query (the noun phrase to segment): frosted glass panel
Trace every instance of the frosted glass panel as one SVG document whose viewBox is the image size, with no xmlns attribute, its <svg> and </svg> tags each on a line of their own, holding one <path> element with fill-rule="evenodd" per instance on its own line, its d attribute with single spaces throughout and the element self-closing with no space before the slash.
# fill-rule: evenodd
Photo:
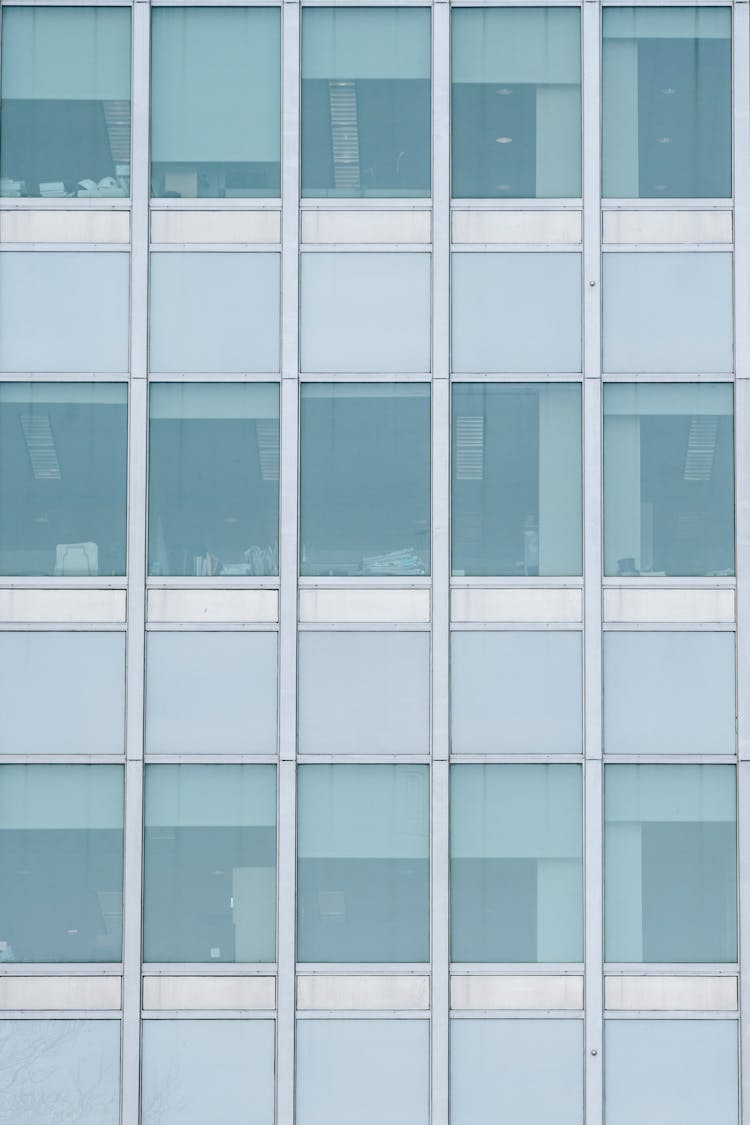
<svg viewBox="0 0 750 1125">
<path fill-rule="evenodd" d="M 484 10 L 472 8 L 452 11 L 452 196 L 483 198 L 566 197 L 581 196 L 580 12 L 571 8 L 493 8 Z"/>
<path fill-rule="evenodd" d="M 302 196 L 337 197 L 426 197 L 430 193 L 430 13 L 428 8 L 333 8 L 305 9 L 302 14 Z"/>
<path fill-rule="evenodd" d="M 581 392 L 578 384 L 488 384 L 454 384 L 452 398 L 452 571 L 454 575 L 576 575 L 581 573 L 581 511 L 582 493 Z"/>
<path fill-rule="evenodd" d="M 728 373 L 733 370 L 732 257 L 730 253 L 662 253 L 611 253 L 603 255 L 603 365 L 605 371 L 613 373 Z"/>
<path fill-rule="evenodd" d="M 149 753 L 210 754 L 231 754 L 248 753 L 275 754 L 277 718 L 277 636 L 275 632 L 160 632 L 149 632 L 147 640 L 147 690 L 146 748 Z"/>
<path fill-rule="evenodd" d="M 299 752 L 303 754 L 355 753 L 360 754 L 429 754 L 429 733 L 429 633 L 383 632 L 304 632 L 299 634 Z"/>
<path fill-rule="evenodd" d="M 126 7 L 13 7 L 3 13 L 1 74 L 0 195 L 8 197 L 41 196 L 46 198 L 83 197 L 121 197 L 129 195 L 130 165 L 130 9 Z"/>
<path fill-rule="evenodd" d="M 635 1122 L 666 1125 L 737 1125 L 739 1111 L 737 1022 L 733 1020 L 610 1020 L 605 1023 L 605 1125 L 631 1125 Z"/>
<path fill-rule="evenodd" d="M 605 574 L 609 576 L 653 575 L 658 576 L 728 576 L 734 573 L 734 482 L 733 387 L 727 384 L 629 384 L 608 384 L 604 388 L 604 528 Z"/>
<path fill-rule="evenodd" d="M 683 632 L 618 632 L 604 633 L 604 696 L 605 746 L 608 753 L 681 754 L 735 754 L 735 641 L 733 633 Z"/>
<path fill-rule="evenodd" d="M 451 1120 L 454 1125 L 495 1125 L 499 1122 L 511 1122 L 526 1125 L 580 1125 L 583 1119 L 583 1021 L 555 1019 L 551 1020 L 457 1019 L 451 1022 Z"/>
<path fill-rule="evenodd" d="M 571 373 L 581 371 L 581 257 L 573 253 L 455 253 L 452 257 L 452 369 L 462 373 L 536 373 L 553 372 Z"/>
<path fill-rule="evenodd" d="M 423 765 L 304 765 L 298 768 L 298 960 L 312 962 L 426 962 L 429 957 L 428 911 L 429 855 L 429 769 Z"/>
<path fill-rule="evenodd" d="M 605 958 L 615 962 L 734 962 L 737 955 L 735 768 L 727 765 L 612 765 L 605 768 Z"/>
<path fill-rule="evenodd" d="M 276 773 L 274 765 L 150 765 L 146 767 L 144 855 L 144 960 L 152 962 L 274 962 L 275 958 L 276 862 Z"/>
<path fill-rule="evenodd" d="M 117 765 L 0 765 L 0 901 L 3 905 L 0 959 L 5 962 L 118 962 L 122 955 L 123 769 Z"/>
<path fill-rule="evenodd" d="M 305 373 L 427 373 L 430 369 L 430 256 L 422 253 L 342 253 L 304 253 L 301 259 L 301 367 Z"/>
<path fill-rule="evenodd" d="M 125 634 L 120 632 L 0 632 L 0 754 L 120 754 L 124 752 L 125 665 Z"/>
<path fill-rule="evenodd" d="M 116 1020 L 11 1020 L 0 1020 L 0 1124 L 9 1125 L 118 1125 L 120 1118 L 120 1022 Z"/>
<path fill-rule="evenodd" d="M 583 959 L 582 850 L 582 783 L 580 766 L 571 765 L 468 765 L 451 767 L 451 962 L 571 962 Z"/>
<path fill-rule="evenodd" d="M 143 1060 L 141 1125 L 218 1125 L 274 1125 L 274 1023 L 270 1020 L 190 1020 L 144 1020 L 142 1035 Z"/>
<path fill-rule="evenodd" d="M 305 1020 L 297 1021 L 297 1056 L 296 1125 L 353 1125 L 427 1125 L 429 1118 L 429 1025 L 427 1020 Z"/>
<path fill-rule="evenodd" d="M 151 254 L 150 369 L 154 372 L 240 373 L 247 372 L 271 373 L 279 371 L 279 255 L 272 253 L 172 253 Z"/>
<path fill-rule="evenodd" d="M 0 371 L 14 373 L 52 372 L 91 373 L 124 373 L 128 372 L 129 255 L 125 253 L 93 252 L 36 252 L 5 252 L 0 257 Z"/>
<path fill-rule="evenodd" d="M 457 631 L 452 632 L 451 654 L 452 751 L 459 754 L 512 753 L 582 753 L 582 655 L 580 634 L 576 632 L 498 631 Z"/>
<path fill-rule="evenodd" d="M 602 122 L 603 196 L 633 198 L 730 197 L 732 188 L 731 141 L 731 9 L 707 7 L 661 7 L 606 8 L 603 12 L 603 113 Z"/>
<path fill-rule="evenodd" d="M 176 198 L 226 198 L 280 195 L 280 10 L 276 8 L 199 7 L 195 8 L 154 8 L 152 12 L 151 171 L 153 196 Z"/>
</svg>

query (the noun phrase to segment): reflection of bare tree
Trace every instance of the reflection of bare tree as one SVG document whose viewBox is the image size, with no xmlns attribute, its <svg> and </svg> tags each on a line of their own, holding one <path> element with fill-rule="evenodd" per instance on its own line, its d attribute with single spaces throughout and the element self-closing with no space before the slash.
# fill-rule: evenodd
<svg viewBox="0 0 750 1125">
<path fill-rule="evenodd" d="M 0 1125 L 116 1125 L 119 1118 L 118 1050 L 109 1021 L 59 1020 L 0 1020 Z"/>
<path fill-rule="evenodd" d="M 147 1069 L 148 1063 L 144 1057 L 144 1082 L 142 1100 L 142 1125 L 170 1125 L 187 1120 L 188 1106 L 181 1077 L 181 1067 L 173 1062 L 166 1066 L 154 1066 L 156 1072 L 150 1082 Z"/>
</svg>

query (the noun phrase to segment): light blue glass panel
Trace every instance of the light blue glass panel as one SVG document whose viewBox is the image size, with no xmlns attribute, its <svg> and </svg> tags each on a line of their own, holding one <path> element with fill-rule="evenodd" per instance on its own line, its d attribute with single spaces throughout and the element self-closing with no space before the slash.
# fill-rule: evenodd
<svg viewBox="0 0 750 1125">
<path fill-rule="evenodd" d="M 580 575 L 582 566 L 581 390 L 578 384 L 482 384 L 455 383 L 452 393 L 452 572 L 455 576 L 498 575 Z"/>
<path fill-rule="evenodd" d="M 304 372 L 329 374 L 392 373 L 427 373 L 430 369 L 430 255 L 422 253 L 369 252 L 365 253 L 316 253 L 304 253 L 301 258 L 301 368 Z"/>
<path fill-rule="evenodd" d="M 304 765 L 298 768 L 298 881 L 297 956 L 301 962 L 426 962 L 429 958 L 428 897 L 429 876 L 429 767 L 416 765 Z"/>
<path fill-rule="evenodd" d="M 205 1019 L 157 1020 L 143 1021 L 142 1044 L 143 1056 L 141 1125 L 221 1125 L 274 1125 L 274 1022 L 270 1020 Z"/>
<path fill-rule="evenodd" d="M 152 9 L 151 130 L 151 159 L 152 195 L 165 198 L 224 198 L 278 196 L 280 192 L 280 8 L 181 7 Z"/>
<path fill-rule="evenodd" d="M 604 735 L 606 751 L 613 754 L 734 754 L 736 713 L 735 692 L 735 637 L 730 632 L 629 632 L 611 631 L 604 634 Z"/>
<path fill-rule="evenodd" d="M 144 960 L 151 962 L 271 962 L 275 960 L 276 867 L 276 771 L 273 765 L 153 765 L 146 766 L 144 854 Z"/>
<path fill-rule="evenodd" d="M 147 637 L 146 746 L 149 753 L 207 754 L 276 753 L 277 715 L 277 634 L 273 632 L 188 632 L 180 630 L 175 632 L 150 632 Z"/>
<path fill-rule="evenodd" d="M 332 384 L 310 383 L 301 386 L 300 574 L 305 575 L 350 576 L 416 576 L 430 573 L 430 392 L 427 384 Z"/>
<path fill-rule="evenodd" d="M 251 253 L 171 252 L 151 254 L 150 370 L 154 372 L 241 373 L 272 373 L 279 371 L 280 259 L 277 253 Z"/>
<path fill-rule="evenodd" d="M 732 188 L 731 137 L 731 8 L 702 6 L 662 7 L 608 7 L 603 10 L 603 103 L 602 130 L 603 196 L 630 198 L 730 197 Z"/>
<path fill-rule="evenodd" d="M 452 262 L 452 370 L 462 373 L 573 373 L 581 370 L 581 255 L 576 253 L 453 253 Z"/>
<path fill-rule="evenodd" d="M 121 252 L 6 252 L 0 255 L 0 371 L 14 373 L 124 373 L 128 372 L 129 254 Z"/>
<path fill-rule="evenodd" d="M 451 676 L 452 752 L 460 754 L 514 753 L 537 754 L 561 753 L 580 754 L 582 750 L 582 658 L 581 635 L 576 631 L 455 631 L 451 635 Z"/>
<path fill-rule="evenodd" d="M 729 373 L 733 370 L 732 255 L 728 253 L 661 252 L 657 253 L 611 253 L 603 255 L 603 369 L 612 373 Z"/>
<path fill-rule="evenodd" d="M 582 845 L 582 779 L 579 765 L 489 765 L 470 764 L 451 767 L 451 962 L 575 962 L 583 959 Z"/>
<path fill-rule="evenodd" d="M 427 1125 L 429 1118 L 429 1024 L 427 1020 L 362 1019 L 352 1020 L 306 1020 L 297 1021 L 296 1125 L 385 1125 Z"/>
<path fill-rule="evenodd" d="M 8 197 L 31 196 L 58 199 L 66 197 L 120 197 L 129 195 L 130 167 L 130 7 L 69 7 L 10 7 L 3 14 L 1 76 L 0 195 Z"/>
<path fill-rule="evenodd" d="M 360 754 L 430 754 L 429 710 L 430 698 L 429 668 L 430 642 L 429 632 L 373 632 L 304 631 L 299 634 L 299 752 L 303 754 L 355 753 Z"/>
<path fill-rule="evenodd" d="M 424 7 L 306 8 L 302 13 L 302 196 L 362 197 L 427 197 L 430 192 L 430 10 Z"/>
<path fill-rule="evenodd" d="M 0 1020 L 0 1125 L 117 1125 L 120 1121 L 120 1024 L 119 1020 L 41 1019 L 21 1020 Z"/>
<path fill-rule="evenodd" d="M 0 962 L 116 962 L 121 959 L 122 939 L 123 817 L 123 769 L 114 765 L 0 765 L 0 900 L 2 907 Z"/>
<path fill-rule="evenodd" d="M 450 1088 L 452 1125 L 496 1125 L 500 1122 L 528 1125 L 581 1125 L 583 1118 L 583 1021 L 564 1019 L 471 1019 L 452 1020 Z"/>
<path fill-rule="evenodd" d="M 604 538 L 605 574 L 609 576 L 728 576 L 734 573 L 734 482 L 733 387 L 728 384 L 629 384 L 604 385 Z"/>
<path fill-rule="evenodd" d="M 150 389 L 149 496 L 149 575 L 164 575 L 246 577 L 278 574 L 279 414 L 279 385 L 268 383 L 156 383 Z"/>
<path fill-rule="evenodd" d="M 605 958 L 611 962 L 735 962 L 737 955 L 735 767 L 728 765 L 674 765 L 608 765 L 605 770 Z"/>
<path fill-rule="evenodd" d="M 12 754 L 122 754 L 124 749 L 125 669 L 125 632 L 33 632 L 0 632 L 0 753 Z"/>
<path fill-rule="evenodd" d="M 733 1020 L 607 1020 L 605 1027 L 605 1125 L 631 1125 L 635 1122 L 652 1125 L 738 1125 L 739 1113 L 737 1021 Z"/>
<path fill-rule="evenodd" d="M 580 12 L 572 8 L 454 8 L 452 17 L 452 196 L 473 198 L 575 197 L 581 195 L 581 113 Z"/>
</svg>

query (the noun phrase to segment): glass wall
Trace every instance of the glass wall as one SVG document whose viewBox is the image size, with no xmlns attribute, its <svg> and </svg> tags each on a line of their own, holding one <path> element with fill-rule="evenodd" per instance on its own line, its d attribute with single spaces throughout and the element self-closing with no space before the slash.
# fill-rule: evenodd
<svg viewBox="0 0 750 1125">
<path fill-rule="evenodd" d="M 154 196 L 165 198 L 232 198 L 274 196 L 280 195 L 280 9 L 272 7 L 206 7 L 184 8 L 155 7 L 152 12 L 151 45 L 151 189 Z"/>
<path fill-rule="evenodd" d="M 301 138 L 303 196 L 342 197 L 427 197 L 430 193 L 431 126 L 430 59 L 430 11 L 426 8 L 307 8 L 302 10 L 302 115 Z"/>
<path fill-rule="evenodd" d="M 726 576 L 734 573 L 734 545 L 733 390 L 730 384 L 629 384 L 608 384 L 604 388 L 604 528 L 605 574 L 611 576 Z"/>
<path fill-rule="evenodd" d="M 300 457 L 300 571 L 301 575 L 354 576 L 388 576 L 427 575 L 430 571 L 430 390 L 424 384 L 394 384 L 306 383 L 301 386 Z"/>
<path fill-rule="evenodd" d="M 429 771 L 427 766 L 371 764 L 320 765 L 301 765 L 298 770 L 297 958 L 305 962 L 423 962 L 429 961 Z"/>
<path fill-rule="evenodd" d="M 276 864 L 276 771 L 273 765 L 153 765 L 146 768 L 144 862 L 144 960 L 152 962 L 271 962 L 275 960 Z"/>
<path fill-rule="evenodd" d="M 153 384 L 150 391 L 149 510 L 149 574 L 154 575 L 226 576 L 230 577 L 278 575 L 279 404 L 278 385 L 269 384 Z"/>
<path fill-rule="evenodd" d="M 580 15 L 578 8 L 517 8 L 457 8 L 452 11 L 452 195 L 461 198 L 578 197 L 581 193 L 581 104 Z"/>
<path fill-rule="evenodd" d="M 127 197 L 130 189 L 130 9 L 126 7 L 35 7 L 8 6 L 3 9 L 1 69 L 0 197 Z"/>
<path fill-rule="evenodd" d="M 610 7 L 603 8 L 602 162 L 604 197 L 634 198 L 729 197 L 732 190 L 731 133 L 731 9 L 727 7 Z"/>
<path fill-rule="evenodd" d="M 125 574 L 126 550 L 126 481 L 127 391 L 124 384 L 34 383 L 4 383 L 0 384 L 0 573 L 4 575 L 74 577 L 116 576 Z"/>
</svg>

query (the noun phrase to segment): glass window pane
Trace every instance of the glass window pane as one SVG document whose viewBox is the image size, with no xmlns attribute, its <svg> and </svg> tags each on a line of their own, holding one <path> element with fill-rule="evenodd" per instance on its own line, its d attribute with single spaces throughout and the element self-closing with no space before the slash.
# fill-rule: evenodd
<svg viewBox="0 0 750 1125">
<path fill-rule="evenodd" d="M 575 253 L 477 253 L 452 254 L 452 370 L 462 373 L 573 373 L 581 370 L 581 256 Z"/>
<path fill-rule="evenodd" d="M 471 1019 L 451 1020 L 451 1120 L 454 1125 L 497 1125 L 498 1121 L 527 1125 L 579 1125 L 583 1120 L 583 1021 L 566 1019 Z"/>
<path fill-rule="evenodd" d="M 124 384 L 6 383 L 0 384 L 0 574 L 26 576 L 87 577 L 125 575 L 126 558 L 127 391 Z"/>
<path fill-rule="evenodd" d="M 429 632 L 306 632 L 299 633 L 299 752 L 303 754 L 355 753 L 360 754 L 430 754 Z"/>
<path fill-rule="evenodd" d="M 0 750 L 8 754 L 124 754 L 125 666 L 125 634 L 121 632 L 0 632 Z"/>
<path fill-rule="evenodd" d="M 151 37 L 151 189 L 154 196 L 165 198 L 228 198 L 278 196 L 280 192 L 280 10 L 276 8 L 185 7 L 152 9 Z"/>
<path fill-rule="evenodd" d="M 121 959 L 123 850 L 123 770 L 117 765 L 41 765 L 0 765 L 0 901 L 3 905 L 2 931 L 0 935 L 0 962 L 116 962 Z"/>
<path fill-rule="evenodd" d="M 297 1071 L 295 1119 L 298 1125 L 353 1125 L 427 1125 L 429 1118 L 429 1023 L 425 1020 L 382 1019 L 332 1020 L 306 1019 L 297 1021 Z"/>
<path fill-rule="evenodd" d="M 279 404 L 279 393 L 277 384 L 184 384 L 153 384 L 150 390 L 149 526 L 149 571 L 150 575 L 233 576 L 278 575 Z"/>
<path fill-rule="evenodd" d="M 606 1125 L 631 1125 L 636 1122 L 665 1125 L 738 1125 L 738 1023 L 734 1020 L 657 1019 L 647 1020 L 606 1020 L 605 1027 L 605 1045 Z"/>
<path fill-rule="evenodd" d="M 735 635 L 727 632 L 629 632 L 611 631 L 604 634 L 604 731 L 606 751 L 613 754 L 735 754 Z"/>
<path fill-rule="evenodd" d="M 573 765 L 466 765 L 451 767 L 451 960 L 455 962 L 575 962 L 583 959 L 582 850 L 582 784 L 580 767 Z"/>
<path fill-rule="evenodd" d="M 251 253 L 172 252 L 151 254 L 149 363 L 151 371 L 169 373 L 273 373 L 279 370 L 279 311 L 280 257 L 274 253 Z M 172 14 L 172 9 L 154 9 Z"/>
<path fill-rule="evenodd" d="M 271 962 L 275 960 L 276 862 L 276 771 L 273 765 L 150 765 L 146 769 L 144 855 L 144 961 L 155 962 Z"/>
<path fill-rule="evenodd" d="M 153 632 L 147 635 L 146 746 L 148 753 L 211 754 L 276 753 L 277 700 L 277 636 L 275 632 Z"/>
<path fill-rule="evenodd" d="M 579 384 L 460 384 L 454 384 L 452 400 L 452 573 L 457 576 L 492 575 L 576 575 L 581 573 L 581 503 L 582 497 L 581 392 Z"/>
<path fill-rule="evenodd" d="M 343 197 L 426 197 L 430 194 L 431 124 L 430 59 L 430 13 L 428 8 L 337 8 L 304 9 L 302 19 L 302 196 Z"/>
<path fill-rule="evenodd" d="M 609 253 L 603 255 L 603 367 L 609 373 L 730 373 L 733 369 L 733 266 L 731 253 L 660 252 L 656 253 Z"/>
<path fill-rule="evenodd" d="M 0 257 L 0 371 L 14 373 L 127 373 L 129 366 L 128 324 L 129 302 L 129 254 L 121 252 L 24 252 L 6 251 Z"/>
<path fill-rule="evenodd" d="M 427 384 L 302 384 L 301 393 L 300 571 L 302 575 L 353 576 L 402 576 L 430 574 L 430 393 Z"/>
<path fill-rule="evenodd" d="M 451 680 L 452 752 L 460 754 L 516 753 L 535 754 L 580 754 L 582 750 L 582 650 L 580 633 L 571 631 L 473 631 L 455 630 L 451 638 Z"/>
<path fill-rule="evenodd" d="M 304 253 L 301 258 L 301 367 L 304 372 L 330 374 L 385 374 L 426 373 L 430 371 L 430 328 L 431 322 L 430 255 L 422 253 L 369 252 L 365 253 L 316 253 Z"/>
<path fill-rule="evenodd" d="M 603 193 L 604 197 L 644 198 L 721 197 L 731 196 L 731 8 L 700 7 L 661 7 L 604 8 L 603 13 L 603 112 L 602 125 Z"/>
<path fill-rule="evenodd" d="M 722 765 L 609 765 L 605 769 L 605 956 L 609 962 L 734 962 L 737 957 L 735 768 Z"/>
<path fill-rule="evenodd" d="M 120 1020 L 40 1019 L 22 1020 L 0 1020 L 0 1124 L 10 1125 L 118 1125 L 120 1118 Z"/>
<path fill-rule="evenodd" d="M 734 572 L 733 388 L 728 384 L 690 384 L 611 384 L 604 386 L 604 523 L 605 575 L 612 576 L 651 575 L 660 576 L 728 576 Z"/>
<path fill-rule="evenodd" d="M 0 111 L 3 126 L 0 138 L 0 196 L 41 196 L 47 198 L 78 197 L 120 197 L 129 195 L 130 165 L 130 9 L 126 7 L 13 7 L 3 13 Z"/>
<path fill-rule="evenodd" d="M 298 960 L 309 962 L 426 962 L 429 958 L 428 896 L 429 876 L 429 770 L 425 765 L 345 765 L 304 765 L 298 768 Z"/>
<path fill-rule="evenodd" d="M 142 1042 L 143 1060 L 141 1125 L 221 1125 L 274 1125 L 274 1022 L 270 1020 L 207 1019 L 155 1020 L 143 1020 Z"/>
<path fill-rule="evenodd" d="M 465 198 L 576 197 L 581 195 L 581 107 L 580 12 L 574 8 L 531 8 L 453 9 L 452 25 L 452 196 Z"/>
</svg>

